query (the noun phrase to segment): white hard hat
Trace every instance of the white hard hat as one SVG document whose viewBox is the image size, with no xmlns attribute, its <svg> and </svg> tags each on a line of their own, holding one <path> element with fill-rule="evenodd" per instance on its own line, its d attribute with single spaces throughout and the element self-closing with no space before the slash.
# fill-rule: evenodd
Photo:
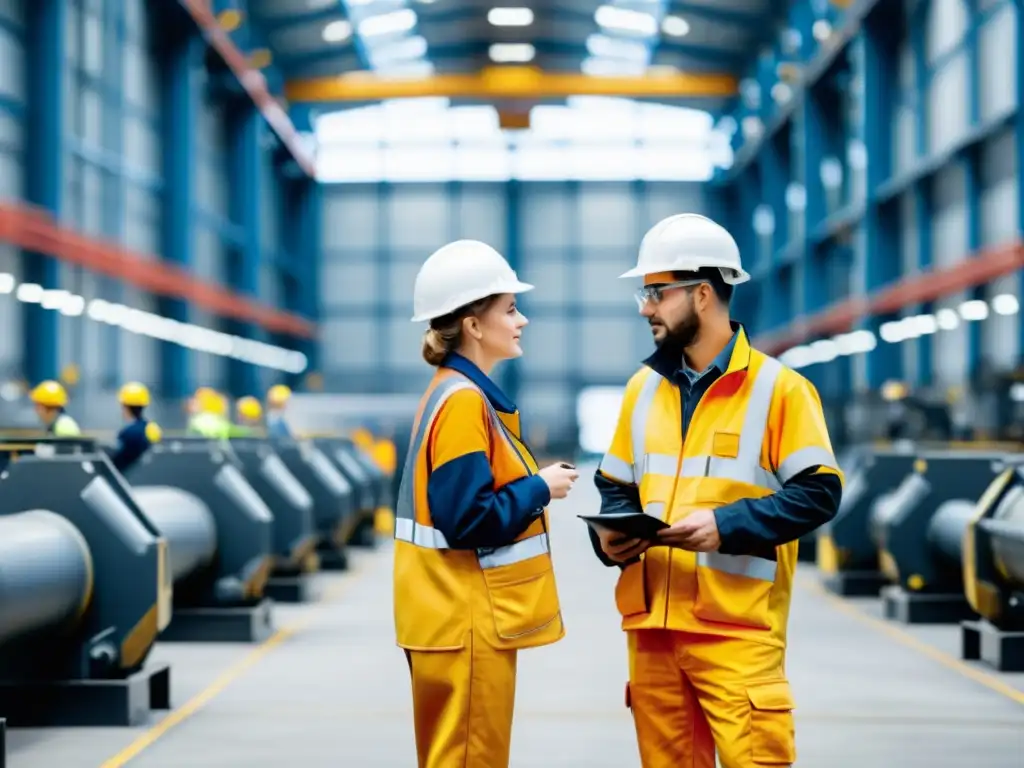
<svg viewBox="0 0 1024 768">
<path fill-rule="evenodd" d="M 726 229 L 710 219 L 698 214 L 684 213 L 668 217 L 654 225 L 643 238 L 636 267 L 622 274 L 620 278 L 628 278 L 663 272 L 682 271 L 696 271 L 702 268 L 719 268 L 725 283 L 734 285 L 748 281 L 751 277 L 742 267 L 738 245 Z"/>
<path fill-rule="evenodd" d="M 532 290 L 534 286 L 520 281 L 504 257 L 496 250 L 483 242 L 472 240 L 459 240 L 439 248 L 424 263 L 417 274 L 414 290 L 414 322 L 428 321 L 448 314 L 475 301 L 497 294 L 517 294 Z"/>
</svg>

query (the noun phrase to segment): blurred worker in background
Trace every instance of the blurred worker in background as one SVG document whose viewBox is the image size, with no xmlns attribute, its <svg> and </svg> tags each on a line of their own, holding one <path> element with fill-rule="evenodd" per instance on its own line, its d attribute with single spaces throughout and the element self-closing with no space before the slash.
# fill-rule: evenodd
<svg viewBox="0 0 1024 768">
<path fill-rule="evenodd" d="M 517 649 L 556 643 L 564 632 L 549 548 L 545 504 L 566 496 L 578 474 L 566 465 L 554 464 L 540 471 L 521 438 L 518 409 L 489 376 L 496 363 L 522 355 L 519 340 L 527 320 L 517 309 L 516 294 L 529 290 L 498 252 L 481 242 L 461 240 L 442 247 L 423 263 L 415 281 L 413 322 L 430 321 L 423 343 L 423 358 L 438 369 L 421 402 L 396 507 L 394 597 L 397 643 L 405 650 L 411 673 L 418 763 L 421 768 L 501 768 L 508 765 L 516 679 Z"/>
<path fill-rule="evenodd" d="M 231 435 L 239 437 L 256 435 L 262 432 L 262 406 L 257 398 L 250 396 L 246 396 L 239 399 L 236 403 L 236 423 L 231 426 Z"/>
<path fill-rule="evenodd" d="M 682 213 L 659 222 L 643 238 L 636 267 L 621 277 L 644 277 L 644 287 L 636 294 L 641 314 L 651 326 L 657 349 L 628 383 L 612 443 L 594 479 L 602 497 L 601 513 L 644 512 L 671 524 L 652 542 L 625 540 L 608 531 L 593 535 L 596 552 L 605 565 L 623 567 L 615 594 L 629 646 L 627 705 L 631 706 L 644 768 L 715 768 L 716 747 L 721 768 L 791 765 L 795 760 L 793 701 L 784 669 L 786 628 L 799 539 L 836 515 L 843 481 L 832 450 L 818 394 L 804 377 L 751 347 L 743 326 L 730 320 L 729 306 L 734 286 L 750 278 L 741 265 L 738 246 L 726 230 L 703 216 Z"/>
<path fill-rule="evenodd" d="M 186 431 L 190 433 L 213 439 L 222 439 L 230 436 L 231 425 L 227 417 L 227 402 L 225 397 L 209 387 L 199 387 L 193 396 L 196 412 L 190 420 Z"/>
<path fill-rule="evenodd" d="M 117 435 L 117 445 L 110 458 L 115 467 L 123 473 L 133 464 L 155 443 L 161 439 L 161 431 L 158 425 L 145 418 L 145 408 L 150 405 L 150 394 L 147 387 L 137 382 L 130 382 L 121 387 L 118 398 L 122 408 L 122 415 L 127 424 Z"/>
<path fill-rule="evenodd" d="M 273 437 L 291 437 L 291 430 L 285 418 L 285 410 L 292 394 L 291 389 L 285 385 L 279 384 L 271 387 L 266 394 L 267 406 L 266 427 L 269 435 Z"/>
<path fill-rule="evenodd" d="M 81 431 L 76 421 L 65 411 L 68 401 L 67 391 L 58 381 L 48 380 L 40 383 L 30 392 L 30 398 L 34 405 L 36 412 L 46 429 L 47 433 L 57 437 L 73 437 L 81 435 Z"/>
</svg>

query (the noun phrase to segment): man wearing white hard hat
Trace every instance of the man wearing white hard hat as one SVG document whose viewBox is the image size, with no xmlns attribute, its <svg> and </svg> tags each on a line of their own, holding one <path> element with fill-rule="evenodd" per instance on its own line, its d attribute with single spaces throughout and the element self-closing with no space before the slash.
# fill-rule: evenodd
<svg viewBox="0 0 1024 768">
<path fill-rule="evenodd" d="M 482 242 L 461 240 L 442 247 L 427 259 L 416 277 L 413 320 L 430 323 L 423 341 L 423 359 L 438 370 L 420 402 L 396 505 L 394 595 L 397 644 L 405 650 L 411 673 L 418 765 L 422 768 L 504 768 L 509 760 L 518 650 L 554 643 L 565 635 L 548 542 L 547 503 L 566 496 L 578 475 L 574 467 L 559 463 L 540 470 L 523 440 L 518 409 L 489 376 L 499 362 L 521 356 L 520 338 L 528 320 L 518 311 L 516 296 L 533 288 L 520 280 L 501 254 Z"/>
<path fill-rule="evenodd" d="M 637 296 L 641 316 L 649 322 L 657 349 L 627 384 L 616 433 L 594 479 L 602 495 L 602 514 L 631 511 L 656 516 L 668 524 L 653 541 L 628 540 L 603 529 L 592 537 L 601 562 L 622 568 L 615 597 L 628 640 L 630 674 L 627 691 L 644 768 L 715 768 L 716 751 L 722 768 L 791 765 L 795 760 L 793 699 L 784 670 L 787 620 L 799 538 L 832 518 L 838 509 L 843 481 L 831 445 L 817 391 L 804 377 L 752 347 L 743 326 L 730 320 L 729 307 L 735 286 L 749 280 L 733 237 L 723 228 L 703 215 L 679 214 L 659 222 L 643 238 L 636 267 L 621 277 L 644 279 Z"/>
</svg>

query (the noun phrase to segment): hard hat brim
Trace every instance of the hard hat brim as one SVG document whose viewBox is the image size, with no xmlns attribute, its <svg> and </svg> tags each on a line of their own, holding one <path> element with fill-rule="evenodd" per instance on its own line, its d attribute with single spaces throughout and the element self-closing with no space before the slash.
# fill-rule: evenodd
<svg viewBox="0 0 1024 768">
<path fill-rule="evenodd" d="M 708 265 L 721 269 L 724 282 L 731 285 L 736 285 L 744 283 L 750 280 L 751 276 L 743 269 L 736 269 L 732 267 L 725 268 L 717 267 L 717 265 Z M 658 272 L 681 271 L 678 267 L 667 267 L 663 269 L 659 269 L 645 266 L 638 266 L 619 275 L 619 279 L 635 278 Z M 726 271 L 736 273 L 731 275 L 725 275 Z"/>
<path fill-rule="evenodd" d="M 536 286 L 517 280 L 491 286 L 487 292 L 481 295 L 472 293 L 459 296 L 445 304 L 438 310 L 412 315 L 411 322 L 417 322 L 429 321 L 449 314 L 469 304 L 491 296 L 505 294 L 520 294 L 533 290 Z"/>
</svg>

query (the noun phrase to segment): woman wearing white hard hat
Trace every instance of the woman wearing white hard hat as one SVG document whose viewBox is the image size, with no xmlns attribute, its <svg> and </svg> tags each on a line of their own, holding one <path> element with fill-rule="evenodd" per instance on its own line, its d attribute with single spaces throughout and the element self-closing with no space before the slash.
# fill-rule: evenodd
<svg viewBox="0 0 1024 768">
<path fill-rule="evenodd" d="M 516 296 L 534 287 L 520 281 L 502 255 L 482 242 L 461 240 L 442 247 L 426 260 L 415 280 L 413 321 L 430 322 L 423 343 L 423 358 L 438 369 L 419 406 L 396 507 L 394 594 L 397 642 L 406 652 L 412 679 L 416 739 L 419 768 L 500 768 L 508 765 L 518 650 L 558 642 L 564 632 L 549 547 L 545 506 L 553 499 L 565 498 L 578 474 L 570 465 L 555 464 L 540 470 L 521 436 L 518 409 L 489 377 L 496 363 L 521 356 L 520 338 L 527 321 L 517 308 Z"/>
</svg>

